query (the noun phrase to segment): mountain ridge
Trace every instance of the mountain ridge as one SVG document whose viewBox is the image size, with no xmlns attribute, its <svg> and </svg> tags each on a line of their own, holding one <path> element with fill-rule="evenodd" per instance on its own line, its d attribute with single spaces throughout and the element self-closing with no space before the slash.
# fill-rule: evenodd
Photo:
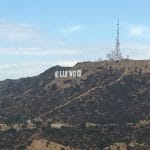
<svg viewBox="0 0 150 150">
<path fill-rule="evenodd" d="M 91 149 L 96 150 L 100 147 L 103 149 L 118 142 L 122 142 L 126 144 L 126 147 L 133 147 L 128 144 L 135 140 L 138 143 L 142 142 L 146 147 L 150 145 L 148 140 L 150 136 L 148 135 L 144 138 L 146 142 L 139 140 L 139 136 L 144 136 L 145 131 L 149 131 L 149 123 L 139 129 L 135 125 L 142 121 L 150 121 L 150 60 L 123 60 L 121 61 L 108 61 L 86 62 L 78 63 L 72 67 L 67 67 L 55 66 L 49 69 L 37 76 L 19 79 L 17 80 L 6 80 L 0 82 L 0 123 L 11 124 L 26 124 L 28 120 L 32 123 L 34 128 L 30 130 L 30 137 L 38 133 L 39 138 L 48 140 L 77 149 Z M 82 73 L 82 77 L 54 78 L 55 71 L 68 70 L 77 70 L 80 69 Z M 29 137 L 28 129 L 21 128 L 19 132 L 15 132 L 14 136 L 20 136 L 17 134 L 22 134 L 24 138 Z M 18 144 L 13 144 L 17 147 L 21 146 Z M 6 133 L 13 132 L 9 129 Z M 0 139 L 3 146 L 7 147 Z M 115 130 L 119 130 L 116 135 Z M 2 139 L 6 137 L 0 135 Z M 31 138 L 31 142 L 35 139 Z M 90 142 L 88 144 L 85 139 Z M 66 138 L 62 139 L 64 135 Z"/>
</svg>

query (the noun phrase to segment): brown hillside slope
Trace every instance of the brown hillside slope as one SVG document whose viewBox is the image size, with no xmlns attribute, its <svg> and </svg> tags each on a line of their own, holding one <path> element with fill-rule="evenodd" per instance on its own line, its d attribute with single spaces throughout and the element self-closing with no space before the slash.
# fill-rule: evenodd
<svg viewBox="0 0 150 150">
<path fill-rule="evenodd" d="M 64 67 L 56 66 L 49 69 L 43 73 L 37 76 L 28 78 L 24 78 L 17 80 L 6 80 L 0 82 L 0 124 L 7 124 L 13 127 L 14 124 L 22 124 L 19 130 L 12 128 L 0 132 L 0 149 L 9 149 L 20 150 L 25 148 L 29 145 L 36 143 L 32 137 L 38 135 L 37 139 L 44 139 L 48 141 L 52 141 L 56 143 L 77 149 L 86 150 L 90 149 L 95 150 L 103 149 L 117 143 L 123 143 L 130 148 L 126 150 L 134 150 L 136 146 L 142 146 L 143 150 L 148 150 L 150 143 L 150 124 L 149 126 L 150 115 L 150 61 L 146 60 L 124 60 L 117 62 L 105 61 L 77 63 L 74 67 Z M 67 70 L 82 69 L 82 76 L 78 78 L 54 78 L 54 72 L 60 70 Z M 27 128 L 27 122 L 33 123 L 33 128 Z M 137 143 L 137 145 L 130 146 L 129 143 Z"/>
</svg>

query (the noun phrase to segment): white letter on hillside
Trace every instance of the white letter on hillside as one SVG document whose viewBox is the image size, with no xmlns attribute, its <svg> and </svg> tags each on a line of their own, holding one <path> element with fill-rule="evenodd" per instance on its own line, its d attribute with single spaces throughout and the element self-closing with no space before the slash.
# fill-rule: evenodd
<svg viewBox="0 0 150 150">
<path fill-rule="evenodd" d="M 69 77 L 72 77 L 73 76 L 72 71 L 69 71 Z"/>
<path fill-rule="evenodd" d="M 59 76 L 59 72 L 57 70 L 55 73 L 55 78 L 58 78 Z"/>
<path fill-rule="evenodd" d="M 81 77 L 81 70 L 77 70 L 77 77 Z"/>
<path fill-rule="evenodd" d="M 76 77 L 76 72 L 77 74 L 76 70 L 73 70 L 72 73 L 73 73 L 73 77 Z"/>
</svg>

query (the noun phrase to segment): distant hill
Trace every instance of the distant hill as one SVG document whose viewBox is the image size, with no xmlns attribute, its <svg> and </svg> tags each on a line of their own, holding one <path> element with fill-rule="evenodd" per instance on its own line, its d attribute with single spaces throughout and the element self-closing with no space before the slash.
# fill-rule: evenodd
<svg viewBox="0 0 150 150">
<path fill-rule="evenodd" d="M 124 147 L 127 149 L 131 150 L 136 148 L 140 150 L 144 149 L 148 150 L 150 147 L 150 122 L 149 124 L 150 116 L 150 60 L 123 60 L 121 61 L 103 61 L 78 63 L 72 67 L 66 67 L 56 66 L 49 69 L 43 73 L 37 76 L 28 78 L 24 78 L 16 80 L 6 80 L 0 82 L 0 122 L 3 124 L 25 124 L 29 120 L 34 124 L 34 128 L 29 130 L 31 130 L 29 135 L 28 132 L 29 129 L 21 128 L 20 131 L 13 133 L 14 137 L 21 135 L 25 138 L 30 137 L 31 142 L 38 137 L 39 138 L 48 140 L 77 149 L 93 149 L 91 150 L 104 149 L 118 148 Z M 55 79 L 54 75 L 55 71 L 66 70 L 75 70 L 79 68 L 82 72 L 82 76 L 77 78 L 59 78 Z M 12 130 L 5 131 L 8 134 L 3 135 L 4 132 L 0 132 L 0 146 L 6 148 L 9 141 Z M 18 149 L 21 145 L 17 143 L 12 144 L 12 147 Z M 55 128 L 51 127 L 54 123 L 64 127 Z M 24 141 L 24 149 L 28 143 Z M 142 120 L 145 124 L 140 124 Z M 21 144 L 23 139 L 19 139 Z M 39 134 L 35 139 L 35 135 Z M 7 142 L 4 140 L 7 138 Z"/>
</svg>

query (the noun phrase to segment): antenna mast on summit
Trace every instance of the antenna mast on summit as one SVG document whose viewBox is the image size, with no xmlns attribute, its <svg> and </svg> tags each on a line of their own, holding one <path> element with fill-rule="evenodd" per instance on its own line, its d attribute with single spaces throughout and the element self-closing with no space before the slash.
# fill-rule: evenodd
<svg viewBox="0 0 150 150">
<path fill-rule="evenodd" d="M 117 61 L 122 59 L 122 57 L 120 49 L 120 41 L 119 28 L 120 30 L 119 25 L 119 19 L 118 17 L 117 26 L 117 33 L 116 40 L 115 53 L 115 60 L 117 60 Z"/>
</svg>

